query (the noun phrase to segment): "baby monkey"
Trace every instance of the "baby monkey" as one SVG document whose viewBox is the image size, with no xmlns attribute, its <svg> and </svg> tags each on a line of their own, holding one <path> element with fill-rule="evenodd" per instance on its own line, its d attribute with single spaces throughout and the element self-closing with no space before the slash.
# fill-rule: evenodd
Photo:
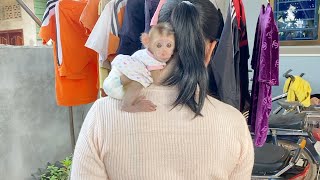
<svg viewBox="0 0 320 180">
<path fill-rule="evenodd" d="M 110 73 L 103 83 L 103 88 L 106 94 L 114 98 L 123 100 L 121 110 L 129 112 L 150 112 L 156 110 L 156 106 L 150 101 L 145 99 L 145 97 L 140 95 L 142 89 L 147 87 L 154 83 L 158 85 L 160 84 L 160 73 L 173 54 L 175 46 L 174 35 L 174 31 L 169 23 L 159 23 L 150 29 L 149 33 L 142 33 L 141 37 L 141 41 L 145 48 L 136 52 L 132 56 L 124 55 L 117 55 L 111 64 L 112 68 Z"/>
</svg>

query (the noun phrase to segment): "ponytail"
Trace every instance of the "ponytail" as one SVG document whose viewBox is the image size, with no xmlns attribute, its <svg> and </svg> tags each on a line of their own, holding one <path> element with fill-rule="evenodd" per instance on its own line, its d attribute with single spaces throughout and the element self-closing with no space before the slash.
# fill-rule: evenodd
<svg viewBox="0 0 320 180">
<path fill-rule="evenodd" d="M 196 6 L 188 1 L 182 1 L 174 8 L 171 14 L 170 20 L 175 32 L 176 55 L 175 62 L 175 67 L 167 79 L 164 80 L 163 85 L 172 86 L 177 86 L 179 93 L 177 98 L 174 103 L 174 108 L 178 105 L 187 105 L 195 113 L 195 117 L 202 114 L 201 113 L 207 93 L 208 77 L 207 71 L 204 63 L 205 55 L 205 43 L 200 18 L 200 12 Z M 199 94 L 196 92 L 199 87 Z"/>
</svg>

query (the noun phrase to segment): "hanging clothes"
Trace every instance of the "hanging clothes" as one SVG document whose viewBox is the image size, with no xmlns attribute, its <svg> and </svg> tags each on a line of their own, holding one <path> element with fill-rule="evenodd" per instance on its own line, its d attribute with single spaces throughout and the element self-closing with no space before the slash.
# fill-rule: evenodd
<svg viewBox="0 0 320 180">
<path fill-rule="evenodd" d="M 89 36 L 93 29 L 99 17 L 105 6 L 111 0 L 88 0 L 86 5 L 80 17 L 80 20 L 79 20 L 81 24 L 86 30 L 87 35 Z M 101 60 L 99 64 L 99 86 L 101 90 L 103 84 L 103 80 L 108 76 L 109 69 L 111 69 L 111 65 L 109 61 Z M 96 57 L 99 59 L 99 56 Z"/>
<path fill-rule="evenodd" d="M 238 23 L 239 37 L 240 57 L 239 71 L 240 83 L 240 111 L 243 112 L 249 110 L 250 102 L 249 85 L 248 64 L 248 60 L 250 56 L 249 51 L 246 23 L 246 19 L 244 7 L 242 0 L 233 0 L 233 3 L 235 8 L 237 21 Z"/>
<path fill-rule="evenodd" d="M 157 7 L 155 12 L 153 16 L 152 17 L 150 24 L 150 26 L 156 25 L 158 21 L 160 11 L 162 7 L 166 2 L 168 0 L 160 0 Z M 213 3 L 218 10 L 219 8 L 216 3 L 215 0 L 210 0 L 212 3 L 212 5 Z"/>
<path fill-rule="evenodd" d="M 118 50 L 120 40 L 119 35 L 119 31 L 123 24 L 123 20 L 125 12 L 125 8 L 127 4 L 127 0 L 111 0 L 105 7 L 103 11 L 95 25 L 85 45 L 87 47 L 95 51 L 99 54 L 99 58 L 100 64 L 103 64 L 107 59 L 111 61 L 117 54 L 117 48 Z"/>
<path fill-rule="evenodd" d="M 240 110 L 240 87 L 239 64 L 240 59 L 239 52 L 239 38 L 238 23 L 236 18 L 234 5 L 232 0 L 231 0 L 229 5 L 226 19 L 219 43 L 215 51 L 215 53 L 208 67 L 209 76 L 214 76 L 214 81 L 209 82 L 209 93 L 224 102 Z"/>
<path fill-rule="evenodd" d="M 82 13 L 79 20 L 81 24 L 86 30 L 87 35 L 89 35 L 91 32 L 94 26 L 97 21 L 99 16 L 98 15 L 98 9 L 100 0 L 88 0 L 86 5 L 82 12 Z"/>
<path fill-rule="evenodd" d="M 150 22 L 151 24 L 151 19 L 155 13 L 157 8 L 160 1 L 161 0 L 145 0 L 145 28 L 144 32 L 149 32 L 149 31 L 151 27 Z"/>
<path fill-rule="evenodd" d="M 53 3 L 47 3 L 47 8 L 44 17 L 42 26 L 40 29 L 39 36 L 43 39 L 44 43 L 48 42 L 50 39 L 53 41 L 55 77 L 56 99 L 59 106 L 72 106 L 86 104 L 90 103 L 96 100 L 98 91 L 97 83 L 98 79 L 97 64 L 96 56 L 95 52 L 83 46 L 87 39 L 86 33 L 79 22 L 80 15 L 86 4 L 86 1 L 76 1 L 60 0 Z"/>
<path fill-rule="evenodd" d="M 98 15 L 100 16 L 103 10 L 106 5 L 107 4 L 112 0 L 100 0 L 98 8 Z"/>
<path fill-rule="evenodd" d="M 120 38 L 120 42 L 119 47 L 117 51 L 117 54 L 131 55 L 142 47 L 142 44 L 140 40 L 140 36 L 143 31 L 144 33 L 145 25 L 145 15 L 144 8 L 140 8 L 145 6 L 145 0 L 129 0 L 125 10 L 124 21 L 121 29 L 119 33 Z"/>
<path fill-rule="evenodd" d="M 254 72 L 252 91 L 252 101 L 250 111 L 249 119 L 251 122 L 251 129 L 255 135 L 255 146 L 261 147 L 265 142 L 267 137 L 268 129 L 268 123 L 271 110 L 272 106 L 272 102 L 271 93 L 272 86 L 279 85 L 279 47 L 278 30 L 273 13 L 272 8 L 269 3 L 266 8 L 263 4 L 261 9 L 257 24 L 254 44 L 253 55 L 251 63 L 252 68 Z"/>
<path fill-rule="evenodd" d="M 157 7 L 155 12 L 153 16 L 152 17 L 151 21 L 150 22 L 150 26 L 156 25 L 158 22 L 159 14 L 162 7 L 166 2 L 166 0 L 160 0 Z"/>
</svg>

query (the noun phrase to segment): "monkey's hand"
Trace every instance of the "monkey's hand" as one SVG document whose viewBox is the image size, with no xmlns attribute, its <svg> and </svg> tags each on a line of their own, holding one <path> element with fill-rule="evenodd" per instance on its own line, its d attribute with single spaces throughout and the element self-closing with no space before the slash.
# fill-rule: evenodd
<svg viewBox="0 0 320 180">
<path fill-rule="evenodd" d="M 100 93 L 101 97 L 106 97 L 107 95 L 102 87 L 101 89 L 100 87 Z"/>
<path fill-rule="evenodd" d="M 122 110 L 128 112 L 150 112 L 155 111 L 157 106 L 151 102 L 152 101 L 146 99 L 145 96 L 139 96 L 132 105 L 124 105 L 122 106 Z"/>
</svg>

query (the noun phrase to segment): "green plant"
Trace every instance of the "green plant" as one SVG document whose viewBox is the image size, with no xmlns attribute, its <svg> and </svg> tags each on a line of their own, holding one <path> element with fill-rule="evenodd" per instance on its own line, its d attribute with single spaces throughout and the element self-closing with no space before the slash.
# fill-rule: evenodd
<svg viewBox="0 0 320 180">
<path fill-rule="evenodd" d="M 65 159 L 61 161 L 57 161 L 55 164 L 47 163 L 47 165 L 46 169 L 39 169 L 39 172 L 31 175 L 37 180 L 68 180 L 71 166 L 72 162 L 72 157 L 70 156 L 71 157 L 66 157 Z"/>
</svg>

